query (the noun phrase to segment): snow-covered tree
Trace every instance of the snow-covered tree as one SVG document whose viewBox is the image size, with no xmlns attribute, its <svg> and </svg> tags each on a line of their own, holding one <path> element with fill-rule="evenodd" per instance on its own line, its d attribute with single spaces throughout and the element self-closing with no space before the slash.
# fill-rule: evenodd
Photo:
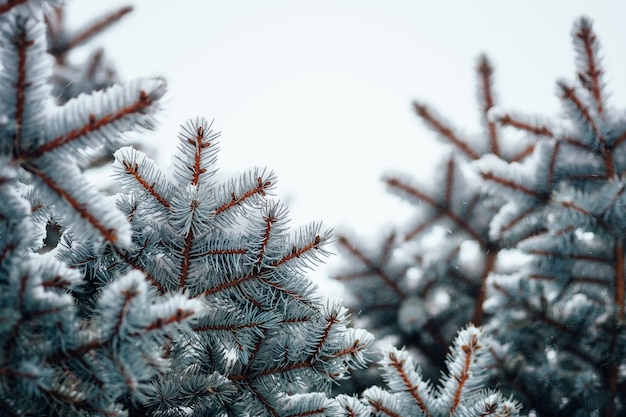
<svg viewBox="0 0 626 417">
<path fill-rule="evenodd" d="M 467 137 L 422 102 L 413 103 L 417 114 L 450 149 L 435 172 L 420 182 L 400 173 L 387 176 L 384 180 L 390 190 L 414 205 L 418 216 L 399 232 L 386 235 L 378 246 L 359 244 L 354 237 L 340 236 L 337 242 L 349 260 L 336 277 L 344 282 L 352 300 L 350 309 L 359 315 L 357 322 L 373 331 L 377 337 L 406 347 L 427 377 L 434 380 L 445 365 L 448 345 L 468 322 L 480 326 L 496 339 L 491 351 L 490 380 L 522 402 L 526 411 L 546 416 L 614 416 L 626 413 L 626 333 L 624 325 L 625 296 L 626 118 L 623 111 L 609 106 L 598 41 L 588 18 L 581 18 L 574 26 L 572 36 L 577 58 L 575 81 L 558 81 L 556 93 L 562 104 L 564 117 L 553 121 L 546 117 L 529 117 L 497 108 L 493 88 L 493 67 L 485 56 L 479 58 L 477 69 L 482 133 Z M 357 391 L 370 383 L 370 372 L 358 376 Z M 384 363 L 386 376 L 390 372 L 387 358 Z"/>
<path fill-rule="evenodd" d="M 115 169 L 121 192 L 107 197 L 88 181 L 83 170 L 99 149 L 120 148 L 124 132 L 152 130 L 165 86 L 161 79 L 143 79 L 109 86 L 87 76 L 78 91 L 59 94 L 60 83 L 55 83 L 65 40 L 57 26 L 62 12 L 56 11 L 44 18 L 45 1 L 0 1 L 0 291 L 0 412 L 7 416 L 179 416 L 234 415 L 274 416 L 334 415 L 342 409 L 337 401 L 328 395 L 330 385 L 347 377 L 351 369 L 364 366 L 363 352 L 373 341 L 369 332 L 348 327 L 348 313 L 339 301 L 320 298 L 304 272 L 325 257 L 331 231 L 317 223 L 293 230 L 287 226 L 287 209 L 271 195 L 277 178 L 267 169 L 250 170 L 235 178 L 216 176 L 217 136 L 205 118 L 192 119 L 182 126 L 171 176 L 165 174 L 143 153 L 128 146 L 116 151 Z M 42 251 L 47 227 L 51 223 L 59 225 L 60 242 Z M 82 72 L 65 71 L 71 79 Z"/>
</svg>

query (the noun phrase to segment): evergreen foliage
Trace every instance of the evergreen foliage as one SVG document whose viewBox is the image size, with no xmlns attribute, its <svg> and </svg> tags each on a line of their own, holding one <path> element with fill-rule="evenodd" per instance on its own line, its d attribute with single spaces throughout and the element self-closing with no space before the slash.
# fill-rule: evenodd
<svg viewBox="0 0 626 417">
<path fill-rule="evenodd" d="M 489 371 L 491 381 L 523 403 L 525 411 L 544 416 L 614 416 L 626 413 L 626 333 L 624 329 L 625 291 L 624 219 L 626 159 L 626 126 L 623 112 L 608 105 L 598 41 L 588 18 L 581 18 L 574 26 L 572 36 L 577 58 L 575 82 L 559 81 L 556 89 L 566 117 L 556 121 L 538 117 L 530 117 L 498 109 L 494 98 L 492 65 L 484 55 L 479 59 L 477 69 L 482 133 L 467 138 L 424 103 L 413 103 L 417 114 L 450 149 L 432 177 L 419 182 L 399 173 L 384 179 L 390 191 L 415 205 L 417 216 L 401 233 L 391 233 L 376 248 L 362 248 L 352 237 L 342 236 L 337 240 L 350 262 L 337 275 L 353 298 L 351 309 L 360 314 L 357 322 L 373 331 L 378 338 L 387 337 L 411 353 L 427 378 L 433 379 L 445 365 L 447 348 L 458 330 L 470 323 L 481 326 L 498 341 L 489 349 L 493 361 Z M 401 401 L 387 393 L 380 397 L 381 410 Z M 357 391 L 370 384 L 370 374 L 361 374 Z M 390 365 L 382 363 L 393 392 L 398 379 L 389 377 Z M 417 415 L 410 412 L 380 413 L 380 415 Z M 402 368 L 408 374 L 413 365 L 408 360 Z"/>
<path fill-rule="evenodd" d="M 370 333 L 348 327 L 348 313 L 339 301 L 320 299 L 304 272 L 324 257 L 332 232 L 316 223 L 292 231 L 287 225 L 287 209 L 271 196 L 276 179 L 271 170 L 253 169 L 235 178 L 217 178 L 217 135 L 204 118 L 191 119 L 182 128 L 171 176 L 164 173 L 142 152 L 127 146 L 115 152 L 116 176 L 122 191 L 114 196 L 103 195 L 85 178 L 84 169 L 101 148 L 119 148 L 124 132 L 151 129 L 166 85 L 159 79 L 144 79 L 99 89 L 113 80 L 100 81 L 89 72 L 78 90 L 58 94 L 51 51 L 55 54 L 58 70 L 64 50 L 58 10 L 47 18 L 51 44 L 47 43 L 42 1 L 1 1 L 0 6 L 0 112 L 0 340 L 0 413 L 9 416 L 183 416 L 226 415 L 283 416 L 335 414 L 340 408 L 338 402 L 327 395 L 330 385 L 346 377 L 351 369 L 364 366 L 363 352 L 371 343 Z M 48 224 L 58 224 L 61 240 L 43 250 Z"/>
<path fill-rule="evenodd" d="M 340 236 L 340 247 L 358 261 L 338 277 L 348 285 L 359 321 L 377 334 L 381 353 L 379 367 L 366 367 L 366 350 L 374 343 L 372 334 L 349 326 L 349 312 L 339 300 L 321 298 L 305 273 L 325 258 L 333 233 L 318 222 L 291 230 L 287 210 L 272 194 L 277 179 L 269 169 L 253 169 L 233 178 L 217 173 L 218 135 L 207 120 L 198 116 L 182 125 L 171 170 L 163 171 L 137 147 L 123 145 L 126 132 L 152 130 L 166 84 L 159 78 L 121 83 L 100 49 L 81 64 L 72 63 L 68 54 L 131 11 L 123 7 L 73 32 L 65 27 L 62 1 L 0 0 L 0 414 L 10 416 L 401 416 L 516 416 L 523 405 L 530 414 L 615 416 L 624 412 L 625 366 L 624 188 L 626 127 L 622 114 L 607 106 L 598 43 L 587 18 L 576 23 L 573 33 L 577 55 L 577 83 L 559 82 L 557 90 L 568 118 L 558 123 L 497 110 L 492 87 L 492 65 L 482 56 L 477 69 L 484 135 L 466 139 L 425 104 L 414 103 L 415 112 L 451 147 L 432 180 L 418 182 L 400 174 L 385 179 L 390 190 L 416 204 L 418 215 L 404 233 L 385 236 L 377 254 L 353 245 L 353 238 Z M 113 151 L 118 194 L 106 196 L 88 180 L 85 171 Z M 484 387 L 497 386 L 502 393 Z"/>
<path fill-rule="evenodd" d="M 399 350 L 389 345 L 383 349 L 380 364 L 385 382 L 391 391 L 386 391 L 375 385 L 362 392 L 362 403 L 357 402 L 356 398 L 340 394 L 339 399 L 345 416 L 423 416 L 427 417 L 448 416 L 518 416 L 519 404 L 511 399 L 503 398 L 499 392 L 482 389 L 488 375 L 487 370 L 491 365 L 492 357 L 489 351 L 491 344 L 483 331 L 471 325 L 459 332 L 452 345 L 450 352 L 446 359 L 446 364 L 449 374 L 443 375 L 436 389 L 429 381 L 424 379 L 420 368 L 415 365 L 413 355 L 404 349 Z"/>
</svg>

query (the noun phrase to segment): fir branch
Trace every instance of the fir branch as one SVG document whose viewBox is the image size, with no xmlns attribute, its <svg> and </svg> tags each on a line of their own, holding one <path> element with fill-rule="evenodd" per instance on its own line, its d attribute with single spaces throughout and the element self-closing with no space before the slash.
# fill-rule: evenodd
<svg viewBox="0 0 626 417">
<path fill-rule="evenodd" d="M 121 159 L 121 163 L 125 171 L 135 179 L 146 191 L 149 194 L 163 206 L 168 209 L 171 207 L 169 202 L 165 199 L 166 198 L 154 189 L 155 183 L 148 183 L 148 180 L 142 176 L 142 175 L 139 171 L 139 164 L 130 162 L 125 159 Z"/>
<path fill-rule="evenodd" d="M 200 179 L 212 177 L 215 171 L 210 169 L 214 164 L 216 159 L 217 145 L 216 140 L 220 134 L 212 131 L 212 123 L 209 123 L 204 119 L 199 118 L 194 121 L 189 121 L 182 128 L 179 138 L 179 148 L 185 157 L 180 157 L 175 176 L 180 184 L 197 186 L 205 182 Z"/>
<path fill-rule="evenodd" d="M 442 121 L 432 114 L 431 110 L 425 105 L 414 101 L 413 106 L 414 110 L 419 117 L 432 129 L 455 146 L 464 154 L 472 160 L 476 160 L 480 158 L 480 155 L 469 146 L 466 140 L 462 139 L 449 127 Z"/>
<path fill-rule="evenodd" d="M 578 73 L 578 79 L 582 86 L 590 92 L 596 107 L 596 111 L 599 115 L 603 113 L 604 109 L 604 99 L 602 96 L 602 84 L 601 77 L 603 72 L 599 63 L 599 59 L 598 52 L 599 48 L 596 36 L 591 27 L 591 23 L 588 19 L 583 17 L 577 23 L 574 29 L 573 35 L 574 45 L 582 62 L 583 67 Z"/>
<path fill-rule="evenodd" d="M 259 176 L 255 187 L 246 191 L 240 195 L 236 195 L 234 191 L 231 194 L 231 200 L 221 205 L 215 209 L 214 213 L 217 215 L 221 214 L 232 208 L 241 204 L 256 195 L 265 196 L 269 187 L 273 185 L 271 180 L 267 179 L 264 180 L 261 176 Z"/>
<path fill-rule="evenodd" d="M 97 19 L 76 33 L 67 41 L 65 49 L 61 51 L 55 50 L 55 55 L 59 54 L 63 54 L 87 42 L 97 35 L 108 29 L 111 26 L 116 23 L 126 15 L 133 11 L 133 6 L 125 6 L 111 12 L 104 16 Z"/>
<path fill-rule="evenodd" d="M 411 358 L 405 355 L 399 356 L 397 351 L 391 350 L 386 353 L 389 366 L 399 375 L 404 386 L 403 390 L 409 393 L 417 405 L 419 409 L 423 412 L 426 417 L 431 417 L 426 401 L 420 393 L 420 387 L 423 383 L 419 377 L 419 373 L 417 381 L 412 381 L 412 378 L 407 374 L 406 369 L 411 369 L 411 365 L 405 363 Z M 426 395 L 429 394 L 427 390 Z"/>
<path fill-rule="evenodd" d="M 521 119 L 517 116 L 509 113 L 505 113 L 497 118 L 498 123 L 504 127 L 512 127 L 521 131 L 527 132 L 534 135 L 542 137 L 550 138 L 554 138 L 555 136 L 554 132 L 546 125 L 540 124 L 534 124 L 527 121 Z"/>
<path fill-rule="evenodd" d="M 338 243 L 341 245 L 355 257 L 364 265 L 367 267 L 368 272 L 372 272 L 381 279 L 388 288 L 392 290 L 399 299 L 403 299 L 407 296 L 405 293 L 391 277 L 381 268 L 377 262 L 374 262 L 354 245 L 346 236 L 339 236 Z M 392 234 L 387 238 L 385 248 L 381 257 L 382 264 L 387 259 L 391 248 L 390 243 L 394 240 L 395 236 Z M 336 276 L 336 279 L 344 281 L 361 277 L 363 273 L 356 273 L 352 275 L 340 275 Z"/>
<path fill-rule="evenodd" d="M 484 307 L 485 300 L 487 299 L 488 285 L 488 279 L 492 272 L 494 272 L 499 252 L 499 248 L 495 247 L 496 246 L 487 248 L 487 254 L 482 273 L 480 277 L 480 282 L 478 294 L 475 296 L 474 309 L 471 319 L 471 323 L 475 323 L 477 325 L 481 325 L 483 321 Z"/>
<path fill-rule="evenodd" d="M 158 99 L 163 95 L 164 85 L 157 82 L 150 90 L 143 90 L 140 85 L 131 85 L 133 89 L 137 88 L 138 92 L 134 101 L 130 101 L 127 105 L 121 108 L 108 110 L 106 104 L 103 112 L 97 116 L 93 113 L 89 113 L 86 122 L 71 130 L 48 140 L 42 145 L 30 152 L 27 157 L 36 158 L 63 147 L 75 141 L 88 139 L 91 136 L 95 136 L 94 133 L 102 130 L 109 126 L 128 118 L 149 114 Z M 105 104 L 108 97 L 99 94 L 94 96 L 94 100 L 102 100 Z M 118 93 L 119 88 L 112 88 L 108 96 L 113 96 Z"/>
<path fill-rule="evenodd" d="M 481 109 L 487 125 L 489 139 L 490 149 L 493 154 L 500 157 L 500 149 L 497 125 L 494 121 L 490 120 L 489 112 L 495 105 L 495 101 L 493 93 L 493 84 L 492 80 L 493 74 L 493 68 L 486 55 L 480 55 L 477 71 L 479 75 L 479 96 L 483 104 Z"/>
<path fill-rule="evenodd" d="M 127 254 L 122 250 L 118 248 L 114 248 L 115 253 L 125 262 L 133 268 L 138 271 L 144 274 L 147 280 L 162 294 L 166 294 L 166 289 L 156 278 L 146 271 L 144 267 L 134 260 Z"/>
<path fill-rule="evenodd" d="M 24 125 L 25 91 L 27 85 L 26 81 L 27 75 L 26 66 L 27 56 L 26 49 L 33 46 L 36 43 L 31 39 L 27 39 L 26 29 L 22 28 L 15 41 L 15 46 L 18 55 L 16 91 L 15 120 L 16 125 L 14 143 L 14 152 L 18 152 L 22 135 L 22 128 Z"/>
<path fill-rule="evenodd" d="M 450 203 L 451 188 L 453 187 L 453 179 L 454 173 L 453 164 L 448 164 L 449 168 L 446 173 L 446 184 L 444 202 L 437 201 L 430 196 L 415 187 L 408 184 L 397 178 L 388 178 L 385 181 L 388 186 L 416 199 L 424 202 L 453 222 L 457 226 L 482 245 L 486 243 L 483 237 L 477 232 L 461 217 L 458 214 L 451 210 Z"/>
<path fill-rule="evenodd" d="M 576 93 L 575 89 L 563 82 L 558 84 L 560 95 L 560 97 L 570 104 L 570 108 L 577 113 L 578 117 L 580 117 L 590 129 L 593 135 L 593 140 L 597 141 L 599 145 L 607 176 L 611 178 L 615 175 L 614 170 L 614 163 L 606 139 L 601 131 L 594 118 L 589 112 L 588 108 L 581 100 Z"/>
<path fill-rule="evenodd" d="M 89 210 L 87 202 L 79 200 L 53 178 L 48 177 L 45 172 L 35 166 L 27 168 L 41 183 L 50 189 L 63 200 L 97 231 L 105 241 L 114 244 L 120 242 L 119 230 L 107 226 L 100 221 L 100 217 Z"/>
</svg>

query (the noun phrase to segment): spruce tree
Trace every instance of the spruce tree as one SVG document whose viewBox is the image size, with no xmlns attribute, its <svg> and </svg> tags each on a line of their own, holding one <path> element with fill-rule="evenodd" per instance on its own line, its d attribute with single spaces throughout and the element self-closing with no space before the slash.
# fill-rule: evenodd
<svg viewBox="0 0 626 417">
<path fill-rule="evenodd" d="M 112 84 L 113 79 L 92 77 L 99 72 L 63 71 L 62 48 L 59 10 L 44 18 L 45 1 L 0 1 L 0 112 L 0 378 L 0 412 L 8 416 L 173 416 L 242 415 L 268 416 L 331 415 L 341 411 L 338 401 L 328 395 L 329 387 L 347 376 L 350 369 L 364 366 L 363 351 L 372 343 L 369 332 L 348 327 L 348 313 L 338 300 L 322 299 L 304 272 L 326 257 L 331 231 L 317 222 L 294 230 L 287 226 L 287 209 L 272 195 L 276 177 L 269 169 L 252 169 L 235 178 L 216 175 L 217 134 L 204 118 L 192 118 L 182 126 L 171 176 L 164 174 L 146 154 L 130 146 L 115 151 L 115 169 L 121 192 L 106 196 L 85 178 L 85 170 L 102 149 L 120 148 L 124 132 L 152 130 L 166 84 L 159 78 Z M 78 91 L 57 91 L 64 85 L 54 81 L 60 71 L 78 83 Z M 58 225 L 59 243 L 46 245 L 46 225 Z M 53 7 L 61 7 L 60 2 L 48 2 Z"/>
<path fill-rule="evenodd" d="M 407 349 L 407 360 L 401 365 L 390 363 L 388 350 L 384 350 L 382 366 L 392 392 L 397 390 L 399 378 L 387 376 L 398 368 L 409 374 L 412 361 L 419 363 L 424 377 L 435 380 L 446 364 L 448 345 L 468 322 L 478 325 L 496 339 L 489 349 L 492 363 L 485 371 L 497 386 L 523 403 L 525 412 L 547 416 L 618 416 L 626 412 L 626 364 L 624 236 L 625 215 L 626 131 L 624 112 L 609 105 L 598 41 L 588 18 L 578 19 L 571 35 L 576 53 L 575 81 L 558 81 L 557 92 L 565 117 L 553 121 L 549 117 L 527 116 L 497 108 L 493 88 L 493 67 L 485 55 L 479 58 L 477 68 L 481 134 L 467 137 L 424 103 L 414 102 L 415 113 L 450 149 L 429 181 L 415 180 L 402 173 L 384 178 L 389 190 L 415 206 L 417 217 L 398 231 L 384 237 L 378 247 L 360 245 L 353 236 L 341 235 L 337 242 L 349 261 L 336 277 L 344 283 L 352 301 L 349 309 L 358 314 L 357 323 Z M 388 393 L 379 397 L 380 409 L 391 407 L 397 399 Z M 370 383 L 370 372 L 358 375 L 356 391 Z M 401 407 L 405 412 L 381 412 L 377 415 L 420 415 Z M 371 388 L 362 393 L 366 399 L 371 397 Z"/>
</svg>

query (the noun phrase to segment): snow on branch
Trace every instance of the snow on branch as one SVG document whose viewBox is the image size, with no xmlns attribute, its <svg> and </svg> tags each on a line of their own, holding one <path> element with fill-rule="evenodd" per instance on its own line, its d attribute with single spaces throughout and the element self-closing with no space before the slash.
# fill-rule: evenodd
<svg viewBox="0 0 626 417">
<path fill-rule="evenodd" d="M 389 347 L 382 352 L 383 357 L 379 363 L 383 370 L 383 376 L 389 391 L 374 387 L 367 389 L 363 394 L 364 401 L 368 403 L 372 414 L 380 416 L 393 416 L 416 415 L 432 417 L 463 415 L 484 415 L 470 412 L 482 407 L 487 410 L 500 410 L 506 415 L 513 416 L 518 415 L 520 407 L 516 402 L 503 397 L 498 393 L 481 388 L 486 381 L 486 369 L 489 365 L 489 343 L 486 336 L 480 329 L 471 325 L 460 331 L 453 343 L 446 362 L 448 373 L 441 378 L 437 387 L 424 379 L 410 352 Z"/>
</svg>

